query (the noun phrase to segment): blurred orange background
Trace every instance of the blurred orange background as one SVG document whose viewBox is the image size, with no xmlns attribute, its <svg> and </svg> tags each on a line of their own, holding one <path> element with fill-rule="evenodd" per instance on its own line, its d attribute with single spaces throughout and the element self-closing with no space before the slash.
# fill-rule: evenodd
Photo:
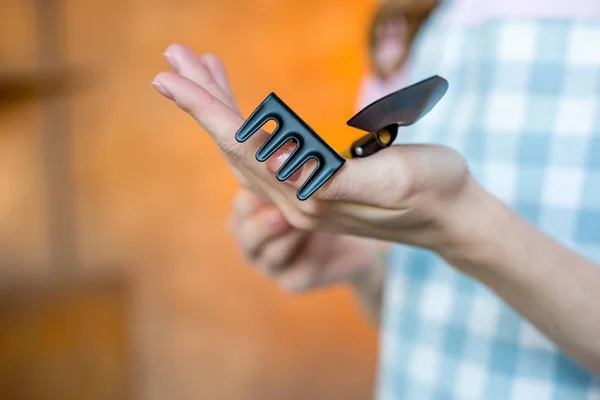
<svg viewBox="0 0 600 400">
<path fill-rule="evenodd" d="M 300 296 L 287 295 L 244 263 L 224 227 L 230 201 L 238 187 L 211 140 L 193 120 L 155 92 L 150 83 L 156 73 L 168 67 L 161 54 L 170 43 L 185 43 L 199 52 L 217 53 L 226 64 L 238 102 L 246 116 L 271 90 L 277 93 L 322 136 L 339 150 L 358 135 L 344 125 L 353 112 L 359 81 L 365 70 L 367 28 L 376 1 L 186 0 L 0 0 L 0 93 L 4 92 L 0 104 L 0 398 L 40 399 L 371 399 L 375 374 L 376 334 L 346 289 L 339 287 Z M 53 6 L 59 33 L 54 43 L 40 29 L 40 22 Z M 62 75 L 80 78 L 71 91 L 56 83 Z M 61 58 L 43 46 L 55 46 Z"/>
</svg>

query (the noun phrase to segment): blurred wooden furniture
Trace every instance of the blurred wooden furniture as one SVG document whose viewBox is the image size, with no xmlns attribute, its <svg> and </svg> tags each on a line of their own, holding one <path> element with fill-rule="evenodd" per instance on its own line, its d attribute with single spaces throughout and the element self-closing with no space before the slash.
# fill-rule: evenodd
<svg viewBox="0 0 600 400">
<path fill-rule="evenodd" d="M 0 70 L 0 112 L 5 108 L 2 106 L 10 106 L 25 101 L 34 101 L 42 98 L 46 98 L 64 94 L 68 91 L 70 83 L 69 73 L 65 71 L 49 71 L 45 73 L 16 71 L 4 71 Z"/>
<path fill-rule="evenodd" d="M 127 321 L 128 306 L 127 289 L 122 282 L 98 279 L 91 281 L 51 282 L 4 285 L 0 288 L 0 399 L 28 400 L 47 399 L 73 400 L 84 399 L 95 400 L 126 399 L 131 398 L 131 333 Z"/>
<path fill-rule="evenodd" d="M 341 287 L 302 296 L 288 295 L 243 263 L 224 227 L 230 200 L 238 186 L 215 146 L 194 121 L 153 91 L 150 83 L 155 73 L 168 67 L 161 55 L 167 45 L 181 40 L 198 50 L 215 52 L 225 60 L 241 109 L 248 111 L 271 90 L 277 91 L 338 149 L 353 139 L 344 122 L 351 114 L 361 69 L 362 42 L 371 6 L 368 0 L 282 2 L 278 0 L 151 0 L 60 0 L 62 57 L 41 62 L 38 31 L 34 5 L 49 6 L 50 0 L 1 0 L 0 35 L 0 65 L 10 71 L 72 71 L 69 66 L 92 66 L 97 75 L 83 91 L 55 92 L 38 76 L 19 79 L 20 102 L 3 103 L 0 115 L 0 294 L 0 397 L 33 400 L 52 398 L 130 399 L 207 399 L 230 400 L 329 399 L 362 400 L 371 397 L 376 353 L 376 334 L 357 310 L 348 292 Z"/>
<path fill-rule="evenodd" d="M 60 2 L 52 0 L 24 1 L 3 0 L 0 22 L 10 40 L 1 48 L 0 56 L 4 61 L 0 70 L 0 154 L 9 155 L 3 158 L 3 176 L 9 179 L 0 192 L 3 230 L 24 243 L 20 251 L 8 240 L 0 244 L 8 250 L 0 256 L 0 398 L 26 400 L 51 399 L 71 400 L 80 399 L 107 400 L 132 398 L 131 367 L 131 340 L 129 308 L 129 291 L 125 280 L 119 275 L 79 276 L 75 248 L 74 214 L 71 184 L 70 134 L 66 101 L 81 85 L 81 76 L 63 62 L 57 29 L 60 22 Z M 18 230 L 11 230 L 8 224 L 31 226 L 38 241 L 27 235 L 19 237 Z M 17 216 L 33 214 L 34 219 L 21 218 L 10 222 L 15 210 Z M 31 52 L 20 50 L 21 56 L 12 51 L 18 47 L 31 48 Z M 26 253 L 41 255 L 31 259 Z"/>
</svg>

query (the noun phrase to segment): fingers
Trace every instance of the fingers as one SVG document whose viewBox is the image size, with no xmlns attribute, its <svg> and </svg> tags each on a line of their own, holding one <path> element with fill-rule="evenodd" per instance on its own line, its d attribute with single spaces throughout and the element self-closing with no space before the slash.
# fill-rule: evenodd
<svg viewBox="0 0 600 400">
<path fill-rule="evenodd" d="M 257 196 L 247 191 L 239 191 L 234 200 L 232 213 L 229 224 L 230 229 L 242 247 L 245 256 L 249 261 L 254 263 L 265 245 L 270 241 L 290 228 L 290 227 L 280 210 L 269 205 Z"/>
<path fill-rule="evenodd" d="M 174 73 L 162 72 L 155 77 L 153 84 L 161 94 L 174 101 L 183 110 L 191 114 L 196 120 L 213 138 L 219 147 L 234 160 L 241 161 L 248 167 L 264 171 L 264 167 L 258 165 L 255 160 L 255 152 L 269 135 L 263 131 L 258 132 L 243 144 L 238 143 L 233 136 L 245 120 L 240 115 L 236 103 L 230 94 L 231 90 L 226 75 L 225 68 L 216 56 L 208 54 L 199 58 L 191 49 L 182 45 L 173 45 L 168 47 L 165 56 L 175 71 Z"/>
<path fill-rule="evenodd" d="M 224 153 L 243 170 L 254 173 L 259 181 L 269 175 L 267 169 L 274 174 L 289 156 L 283 148 L 269 159 L 266 168 L 256 161 L 255 153 L 269 135 L 265 132 L 257 132 L 245 143 L 238 143 L 234 136 L 244 120 L 232 106 L 232 101 L 224 67 L 215 56 L 209 55 L 198 58 L 189 48 L 179 45 L 172 45 L 167 52 L 178 73 L 159 73 L 155 79 L 156 88 L 167 97 L 173 99 L 179 107 L 190 113 L 211 136 Z M 395 207 L 402 195 L 410 191 L 415 173 L 415 168 L 411 168 L 407 160 L 414 157 L 406 157 L 411 154 L 410 146 L 393 146 L 367 158 L 351 159 L 314 194 L 314 200 L 321 200 L 362 204 L 387 208 Z M 306 181 L 314 168 L 307 163 L 287 181 L 296 190 Z M 275 201 L 288 215 L 291 211 L 284 208 L 290 205 L 297 206 L 297 202 L 288 195 L 291 191 L 274 188 L 275 193 L 281 191 L 288 200 L 286 204 L 279 201 Z M 309 201 L 304 201 L 301 209 L 310 211 L 319 207 Z M 280 185 L 275 181 L 264 181 L 269 186 Z M 274 194 L 268 196 L 273 200 Z"/>
<path fill-rule="evenodd" d="M 188 79 L 176 73 L 162 72 L 155 77 L 154 82 L 169 93 L 168 97 L 175 101 L 178 107 L 192 115 L 196 120 L 212 137 L 218 146 L 229 156 L 234 160 L 242 162 L 247 166 L 256 168 L 256 164 L 254 154 L 258 146 L 246 143 L 242 144 L 235 140 L 235 133 L 243 123 L 243 118 L 235 111 L 205 89 Z"/>
<path fill-rule="evenodd" d="M 197 84 L 225 104 L 235 109 L 234 105 L 227 91 L 222 86 L 218 84 L 215 78 L 202 60 L 188 47 L 179 44 L 175 44 L 168 47 L 164 54 L 171 67 L 179 74 Z"/>
<path fill-rule="evenodd" d="M 257 265 L 266 276 L 277 279 L 292 269 L 303 248 L 305 241 L 309 234 L 305 231 L 293 230 L 287 230 L 279 235 L 275 236 L 259 249 L 253 262 L 253 264 Z"/>
<path fill-rule="evenodd" d="M 230 101 L 229 101 L 228 105 L 236 111 L 240 113 L 239 107 L 233 95 L 225 67 L 218 57 L 212 54 L 205 54 L 199 58 L 204 64 L 207 68 L 209 72 L 217 83 L 221 89 L 228 97 Z"/>
<path fill-rule="evenodd" d="M 245 257 L 252 263 L 258 263 L 260 255 L 265 246 L 271 241 L 290 228 L 282 213 L 277 209 L 273 207 L 270 207 L 260 210 L 240 222 L 236 234 L 244 253 Z"/>
<path fill-rule="evenodd" d="M 204 64 L 223 92 L 230 96 L 232 95 L 232 92 L 225 66 L 217 56 L 209 53 L 206 53 L 199 58 Z"/>
<path fill-rule="evenodd" d="M 228 228 L 232 233 L 239 229 L 241 222 L 257 212 L 261 208 L 269 204 L 258 196 L 246 190 L 239 190 L 234 197 L 232 204 L 232 213 L 228 222 Z"/>
<path fill-rule="evenodd" d="M 265 275 L 275 278 L 288 272 L 289 266 L 293 265 L 294 259 L 298 257 L 303 246 L 310 234 L 308 232 L 291 229 L 283 214 L 279 209 L 269 206 L 257 197 L 248 192 L 242 191 L 234 198 L 233 214 L 230 221 L 230 229 L 238 241 L 243 252 L 244 258 L 250 263 L 258 266 Z"/>
</svg>

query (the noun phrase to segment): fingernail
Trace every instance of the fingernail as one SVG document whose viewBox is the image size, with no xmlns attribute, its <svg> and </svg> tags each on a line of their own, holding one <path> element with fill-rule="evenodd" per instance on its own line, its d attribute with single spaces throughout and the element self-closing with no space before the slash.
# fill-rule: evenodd
<svg viewBox="0 0 600 400">
<path fill-rule="evenodd" d="M 268 159 L 267 164 L 267 168 L 270 172 L 275 173 L 277 172 L 284 163 L 290 156 L 291 153 L 285 151 L 281 151 L 277 153 L 275 157 L 272 157 Z"/>
<path fill-rule="evenodd" d="M 267 169 L 271 172 L 275 174 L 281 167 L 290 156 L 291 154 L 290 152 L 282 151 L 275 156 L 277 157 L 270 158 L 267 162 Z M 304 166 L 299 169 L 285 181 L 289 183 L 293 183 L 299 180 L 302 174 Z"/>
<path fill-rule="evenodd" d="M 157 81 L 154 81 L 150 84 L 153 86 L 163 95 L 169 99 L 174 101 L 174 97 L 161 83 Z"/>
<path fill-rule="evenodd" d="M 276 159 L 278 164 L 279 164 L 279 167 L 284 164 L 285 161 L 289 158 L 290 154 L 291 153 L 284 152 L 280 154 L 279 154 Z"/>
<path fill-rule="evenodd" d="M 166 59 L 169 64 L 175 71 L 179 72 L 179 67 L 177 62 L 175 58 L 172 54 L 167 51 L 163 53 L 163 55 Z"/>
</svg>

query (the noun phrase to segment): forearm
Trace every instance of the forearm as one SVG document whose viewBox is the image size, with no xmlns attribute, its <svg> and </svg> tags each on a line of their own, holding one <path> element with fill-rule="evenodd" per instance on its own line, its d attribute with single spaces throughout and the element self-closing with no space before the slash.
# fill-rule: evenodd
<svg viewBox="0 0 600 400">
<path fill-rule="evenodd" d="M 454 233 L 460 238 L 440 252 L 451 264 L 480 281 L 494 291 L 558 345 L 563 351 L 592 372 L 600 376 L 600 280 L 600 268 L 559 244 L 533 227 L 489 194 L 480 190 L 472 196 L 473 202 L 463 210 L 461 228 Z M 459 211 L 457 221 L 461 219 Z"/>
</svg>

